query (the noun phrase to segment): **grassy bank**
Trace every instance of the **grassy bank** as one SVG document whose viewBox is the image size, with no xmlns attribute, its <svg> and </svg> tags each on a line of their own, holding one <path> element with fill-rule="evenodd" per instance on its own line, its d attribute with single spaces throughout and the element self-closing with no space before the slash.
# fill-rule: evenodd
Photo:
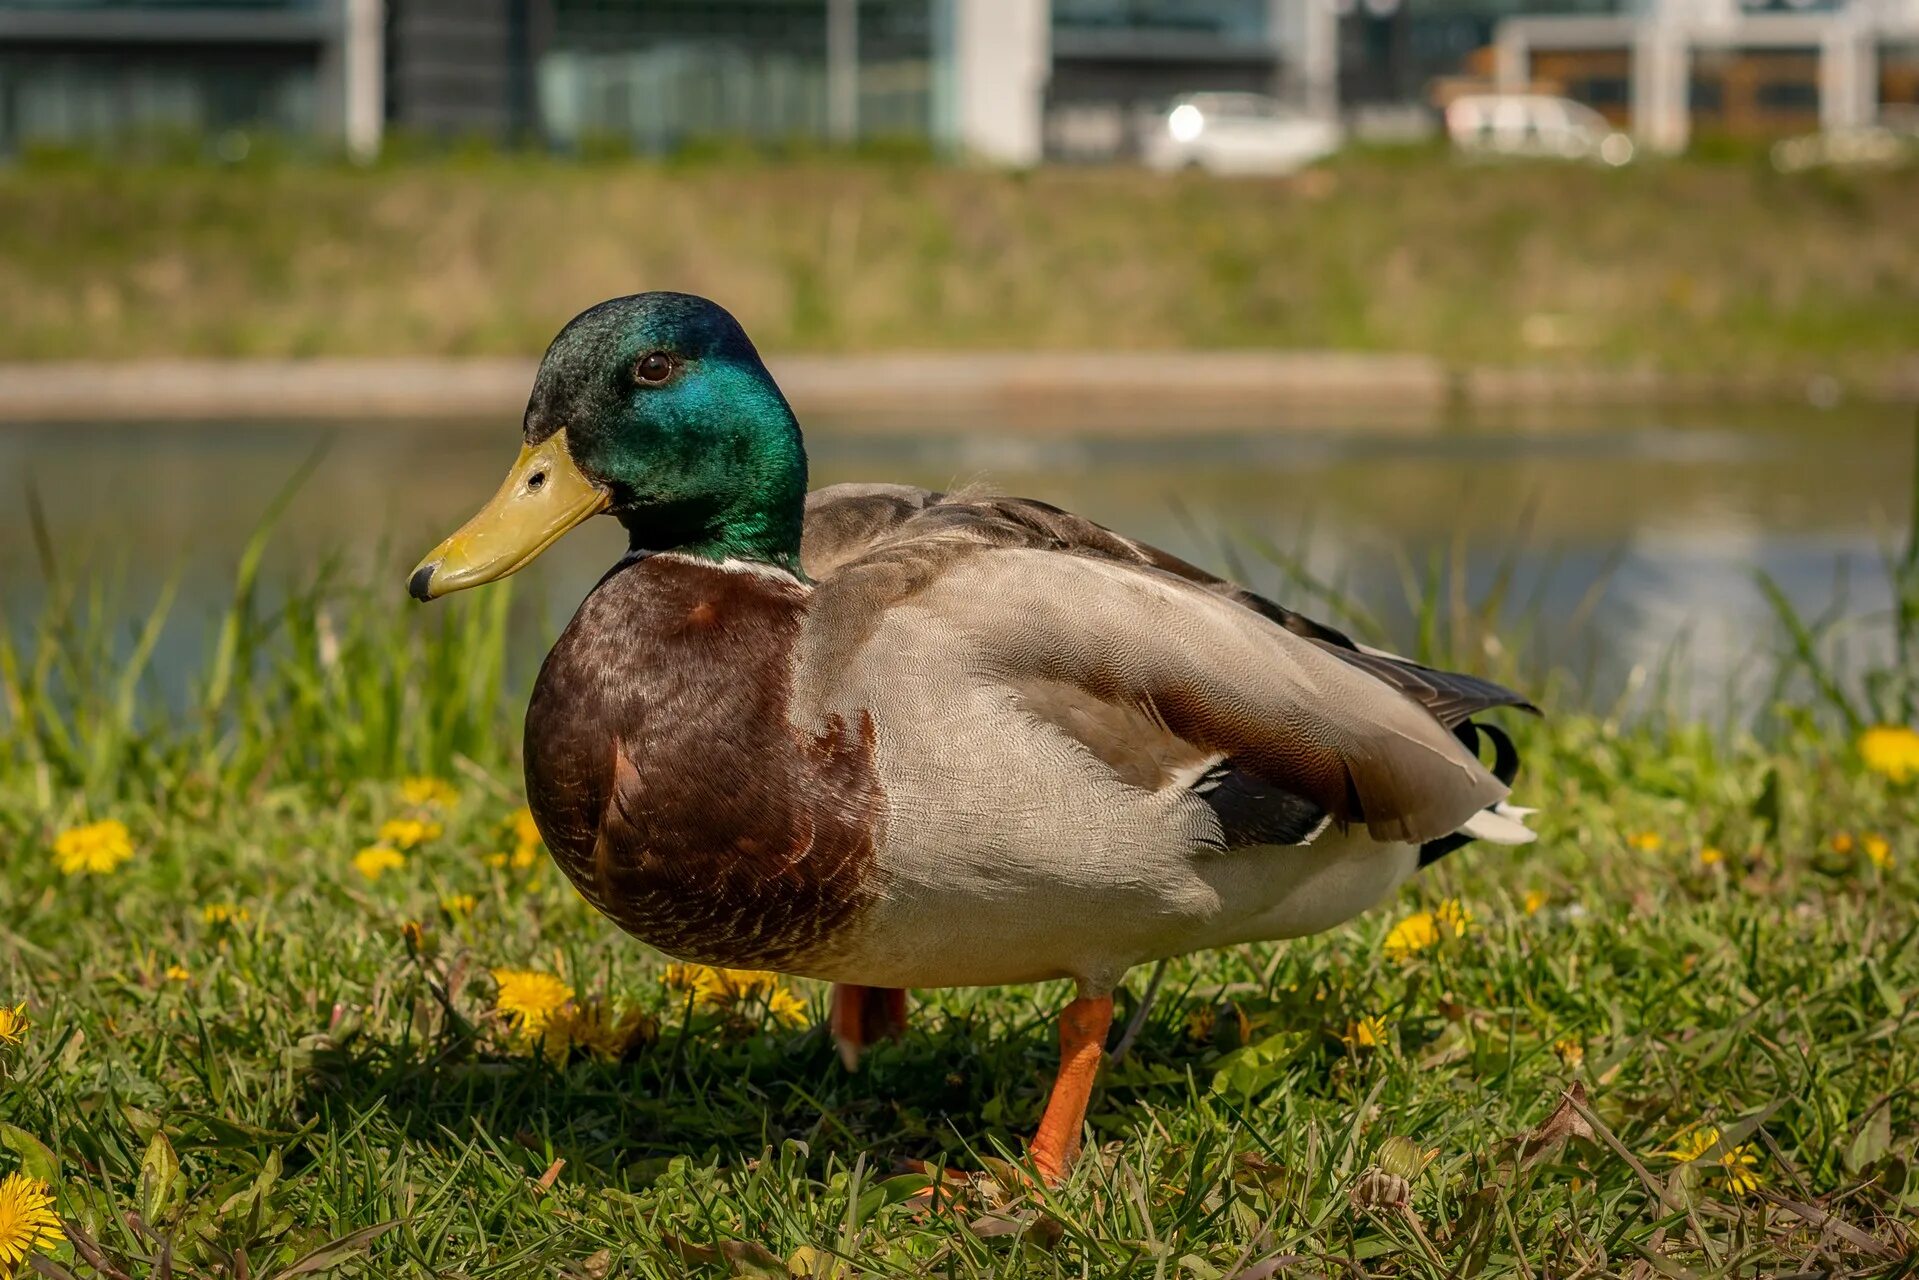
<svg viewBox="0 0 1919 1280">
<path fill-rule="evenodd" d="M 1173 348 L 1267 346 L 1431 353 L 1456 362 L 1646 365 L 1683 372 L 1815 371 L 1878 379 L 1919 349 L 1919 243 L 1910 232 L 1919 172 L 1778 176 L 1755 160 L 1648 164 L 1618 171 L 1555 165 L 1467 166 L 1438 152 L 1355 155 L 1289 180 L 1167 179 L 1127 170 L 978 173 L 918 164 L 844 161 L 574 164 L 526 157 L 355 170 L 294 164 L 249 167 L 19 166 L 0 174 L 0 358 L 535 353 L 577 309 L 618 292 L 670 287 L 707 293 L 730 305 L 769 350 Z"/>
<path fill-rule="evenodd" d="M 142 676 L 165 611 L 120 638 L 81 579 L 57 578 L 40 625 L 0 649 L 0 1007 L 18 1013 L 0 1026 L 0 1171 L 44 1181 L 66 1230 L 33 1264 L 45 1276 L 817 1276 L 1732 1275 L 1832 1267 L 1835 1274 L 1895 1274 L 1912 1263 L 1919 1183 L 1919 947 L 1912 946 L 1919 881 L 1915 741 L 1873 755 L 1855 725 L 1912 716 L 1912 663 L 1765 720 L 1766 737 L 1577 712 L 1516 724 L 1541 841 L 1520 852 L 1474 847 L 1446 859 L 1388 906 L 1326 936 L 1178 961 L 1129 1058 L 1106 1072 L 1090 1114 L 1099 1145 L 1059 1193 L 977 1192 L 933 1216 L 906 1203 L 927 1181 L 903 1160 L 994 1170 L 1035 1123 L 1052 1067 L 1055 988 L 919 993 L 909 1036 L 846 1075 L 822 1030 L 823 989 L 677 972 L 586 908 L 522 827 L 512 741 L 523 691 L 503 668 L 506 588 L 404 614 L 381 594 L 322 584 L 262 611 L 246 568 L 198 679 L 162 714 Z M 1436 598 L 1422 636 L 1482 654 L 1471 616 L 1446 616 Z M 1781 691 L 1820 686 L 1815 634 L 1783 663 Z M 1907 612 L 1919 621 L 1919 551 L 1894 564 Z"/>
</svg>

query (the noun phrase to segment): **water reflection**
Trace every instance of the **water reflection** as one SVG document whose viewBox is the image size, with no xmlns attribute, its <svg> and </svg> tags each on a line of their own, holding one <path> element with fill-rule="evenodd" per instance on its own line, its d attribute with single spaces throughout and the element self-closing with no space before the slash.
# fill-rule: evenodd
<svg viewBox="0 0 1919 1280">
<path fill-rule="evenodd" d="M 1253 583 L 1313 611 L 1270 557 L 1295 558 L 1304 570 L 1355 595 L 1387 641 L 1405 643 L 1413 621 L 1407 598 L 1435 563 L 1458 559 L 1462 595 L 1475 600 L 1508 573 L 1507 616 L 1527 666 L 1583 672 L 1587 697 L 1611 698 L 1638 668 L 1680 671 L 1695 705 L 1711 710 L 1769 634 L 1753 571 L 1771 573 L 1799 605 L 1816 611 L 1833 602 L 1837 565 L 1853 564 L 1852 610 L 1884 611 L 1887 592 L 1869 565 L 1909 517 L 1910 429 L 1900 413 L 1817 414 L 1809 411 L 1686 422 L 1655 419 L 1572 424 L 1535 418 L 1411 430 L 1405 424 L 1252 432 L 1086 436 L 999 422 L 972 434 L 827 424 L 809 429 L 814 483 L 883 478 L 946 488 L 973 482 L 1047 499 L 1217 568 L 1238 568 Z M 489 495 L 515 450 L 513 426 L 423 422 L 363 424 L 68 425 L 0 430 L 0 461 L 11 493 L 0 501 L 0 580 L 8 622 L 31 618 L 43 592 L 24 502 L 27 477 L 38 491 L 60 561 L 122 582 L 116 597 L 131 619 L 169 575 L 182 577 L 182 603 L 156 661 L 161 682 L 179 682 L 201 654 L 206 624 L 230 592 L 234 562 L 271 500 L 318 445 L 327 452 L 290 504 L 267 557 L 267 581 L 308 578 L 322 562 L 392 578 L 394 608 L 408 609 L 399 572 Z M 618 527 L 599 520 L 522 575 L 521 661 L 531 662 L 621 545 Z M 1609 578 L 1603 608 L 1579 609 L 1594 581 Z"/>
</svg>

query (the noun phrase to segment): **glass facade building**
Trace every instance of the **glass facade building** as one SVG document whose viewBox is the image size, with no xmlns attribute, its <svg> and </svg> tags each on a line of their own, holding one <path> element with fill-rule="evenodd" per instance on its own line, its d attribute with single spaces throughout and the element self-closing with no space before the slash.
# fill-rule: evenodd
<svg viewBox="0 0 1919 1280">
<path fill-rule="evenodd" d="M 539 100 L 548 135 L 564 145 L 604 136 L 655 152 L 709 136 L 766 139 L 930 138 L 934 130 L 934 63 L 942 0 L 848 0 L 841 11 L 850 28 L 844 70 L 850 95 L 844 126 L 834 119 L 834 13 L 823 0 L 551 0 L 550 38 L 538 61 Z"/>
<path fill-rule="evenodd" d="M 359 155 L 377 150 L 383 130 L 588 149 L 602 143 L 660 153 L 709 139 L 847 142 L 902 139 L 1004 163 L 1126 157 L 1170 97 L 1207 90 L 1267 93 L 1313 114 L 1394 119 L 1426 113 L 1466 83 L 1561 92 L 1589 103 L 1659 146 L 1683 145 L 1691 119 L 1728 132 L 1769 132 L 1871 120 L 1881 104 L 1919 104 L 1919 0 L 0 0 L 0 156 L 37 142 L 60 144 L 168 134 L 211 138 L 250 131 L 343 141 Z"/>
<path fill-rule="evenodd" d="M 1490 73 L 1489 52 L 1499 21 L 1521 13 L 1611 16 L 1626 12 L 1636 0 L 1333 0 L 1340 17 L 1339 44 L 1340 102 L 1349 106 L 1400 103 L 1430 103 L 1433 83 L 1461 76 L 1484 76 Z"/>
<path fill-rule="evenodd" d="M 0 0 L 0 153 L 36 144 L 71 145 L 156 137 L 214 137 L 235 131 L 303 136 L 336 133 L 343 100 L 340 80 L 348 0 Z"/>
<path fill-rule="evenodd" d="M 259 130 L 296 136 L 313 134 L 317 123 L 316 58 L 277 45 L 180 51 L 73 46 L 0 54 L 0 136 L 29 144 L 70 144 L 165 135 L 189 136 L 238 130 Z"/>
</svg>

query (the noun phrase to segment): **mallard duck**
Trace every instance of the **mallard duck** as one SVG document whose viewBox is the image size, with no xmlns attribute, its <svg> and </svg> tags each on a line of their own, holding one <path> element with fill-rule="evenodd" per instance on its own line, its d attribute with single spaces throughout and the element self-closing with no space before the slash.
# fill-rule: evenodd
<svg viewBox="0 0 1919 1280">
<path fill-rule="evenodd" d="M 1120 980 L 1134 966 L 1198 950 L 1325 931 L 1379 903 L 1432 858 L 1472 838 L 1519 844 L 1532 835 L 1505 802 L 1517 759 L 1498 731 L 1491 768 L 1479 760 L 1476 712 L 1528 703 L 1495 683 L 1430 669 L 1373 649 L 1169 555 L 1040 501 L 878 484 L 807 491 L 807 461 L 797 420 L 742 327 L 714 302 L 680 293 L 646 293 L 601 303 L 568 322 L 545 353 L 528 400 L 521 453 L 491 502 L 412 571 L 410 594 L 424 601 L 515 573 L 586 517 L 605 512 L 625 525 L 631 547 L 586 598 L 542 665 L 525 721 L 525 780 L 531 812 L 552 855 L 586 900 L 625 930 L 678 959 L 807 976 L 835 983 L 831 1027 L 848 1054 L 902 1024 L 906 988 L 1073 980 L 1078 994 L 1061 1013 L 1059 1072 L 1028 1154 L 1042 1179 L 1057 1182 L 1074 1163 Z"/>
</svg>

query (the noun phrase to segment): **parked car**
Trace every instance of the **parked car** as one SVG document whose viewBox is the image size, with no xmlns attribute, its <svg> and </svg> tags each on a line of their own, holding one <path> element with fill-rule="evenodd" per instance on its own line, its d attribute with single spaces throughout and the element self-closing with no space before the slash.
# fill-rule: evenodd
<svg viewBox="0 0 1919 1280">
<path fill-rule="evenodd" d="M 1217 173 L 1289 174 L 1340 149 L 1342 132 L 1336 121 L 1304 114 L 1273 98 L 1251 93 L 1196 93 L 1176 99 L 1148 128 L 1142 141 L 1142 157 L 1149 167 L 1164 171 L 1195 168 Z"/>
<path fill-rule="evenodd" d="M 1471 153 L 1568 159 L 1592 159 L 1616 167 L 1630 162 L 1635 152 L 1633 141 L 1589 106 L 1570 99 L 1540 94 L 1468 94 L 1453 99 L 1445 109 L 1446 129 L 1455 147 Z"/>
</svg>

